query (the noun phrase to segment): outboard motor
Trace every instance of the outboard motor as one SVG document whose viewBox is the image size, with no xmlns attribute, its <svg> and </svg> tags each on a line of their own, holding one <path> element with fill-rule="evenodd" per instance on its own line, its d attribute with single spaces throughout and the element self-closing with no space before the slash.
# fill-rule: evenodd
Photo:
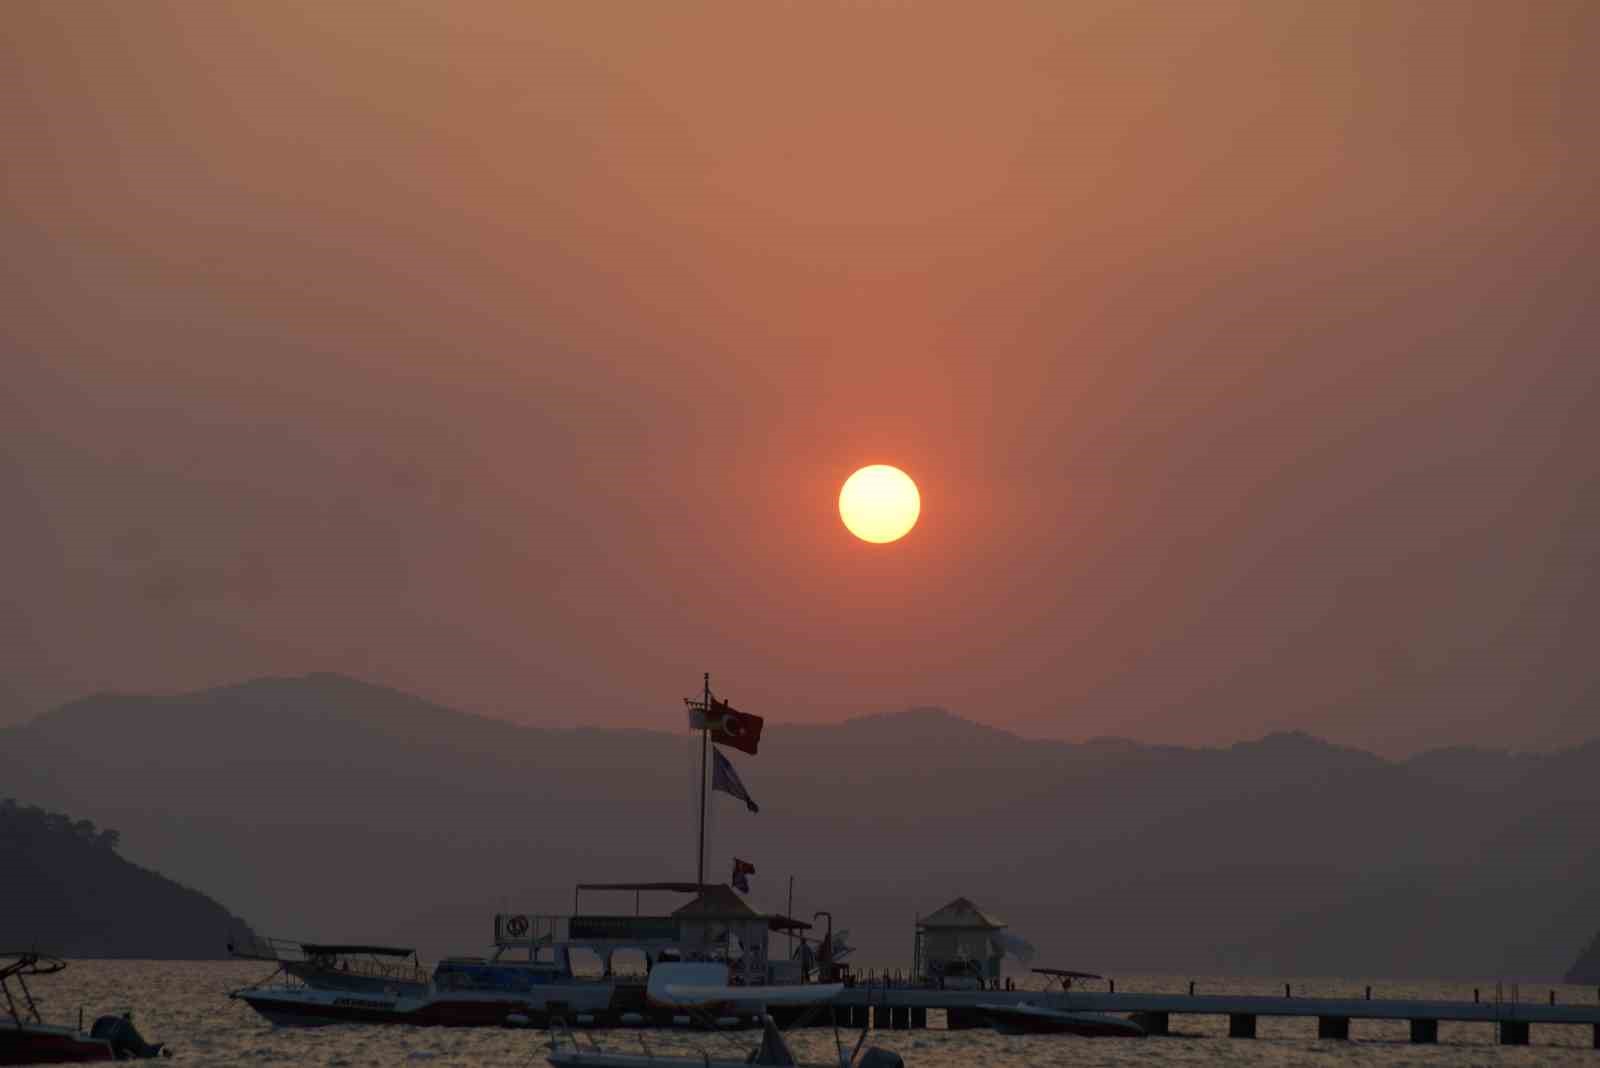
<svg viewBox="0 0 1600 1068">
<path fill-rule="evenodd" d="M 150 1044 L 144 1040 L 133 1024 L 130 1015 L 103 1015 L 96 1020 L 90 1032 L 91 1037 L 103 1039 L 109 1041 L 116 1059 L 147 1059 L 170 1055 L 163 1044 Z"/>
<path fill-rule="evenodd" d="M 856 1068 L 904 1068 L 903 1059 L 896 1053 L 876 1046 L 868 1048 L 857 1062 Z"/>
</svg>

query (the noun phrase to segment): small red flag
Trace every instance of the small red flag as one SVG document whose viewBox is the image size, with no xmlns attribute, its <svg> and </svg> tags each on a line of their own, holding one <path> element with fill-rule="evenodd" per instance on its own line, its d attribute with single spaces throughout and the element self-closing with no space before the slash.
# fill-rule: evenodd
<svg viewBox="0 0 1600 1068">
<path fill-rule="evenodd" d="M 748 877 L 756 873 L 755 865 L 738 858 L 734 858 L 732 875 L 730 882 L 733 887 L 743 893 L 750 893 L 750 888 Z"/>
</svg>

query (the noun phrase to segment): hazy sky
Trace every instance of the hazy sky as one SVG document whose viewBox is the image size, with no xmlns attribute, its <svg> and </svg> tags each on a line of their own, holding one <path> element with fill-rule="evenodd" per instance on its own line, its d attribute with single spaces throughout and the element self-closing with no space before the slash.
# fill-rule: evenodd
<svg viewBox="0 0 1600 1068">
<path fill-rule="evenodd" d="M 1600 208 L 1597 204 L 1600 5 L 1582 2 L 1023 4 L 39 3 L 7 3 L 0 59 L 0 336 L 4 525 L 0 723 L 98 689 L 171 691 L 272 673 L 341 670 L 517 721 L 674 726 L 705 668 L 745 710 L 806 722 L 925 702 L 1029 734 L 1219 743 L 1291 726 L 1390 752 L 1461 742 L 1547 747 L 1597 734 L 1600 487 Z M 834 511 L 843 478 L 872 461 L 902 465 L 922 486 L 923 521 L 904 542 L 874 547 L 851 539 Z"/>
</svg>

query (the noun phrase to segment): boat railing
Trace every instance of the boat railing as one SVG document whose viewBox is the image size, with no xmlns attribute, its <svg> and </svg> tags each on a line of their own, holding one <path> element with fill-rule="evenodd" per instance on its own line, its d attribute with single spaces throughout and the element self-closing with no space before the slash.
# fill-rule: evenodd
<svg viewBox="0 0 1600 1068">
<path fill-rule="evenodd" d="M 391 964 L 376 960 L 357 958 L 345 958 L 335 963 L 329 962 L 319 969 L 327 972 L 373 979 L 409 983 L 426 984 L 430 978 L 430 972 L 411 961 Z"/>
<path fill-rule="evenodd" d="M 427 983 L 431 974 L 414 959 L 402 959 L 392 962 L 354 954 L 313 954 L 306 951 L 306 944 L 295 940 L 254 935 L 229 944 L 229 951 L 237 958 L 274 962 L 291 975 L 311 971 L 327 974 L 349 975 L 361 978 L 411 983 Z"/>
</svg>

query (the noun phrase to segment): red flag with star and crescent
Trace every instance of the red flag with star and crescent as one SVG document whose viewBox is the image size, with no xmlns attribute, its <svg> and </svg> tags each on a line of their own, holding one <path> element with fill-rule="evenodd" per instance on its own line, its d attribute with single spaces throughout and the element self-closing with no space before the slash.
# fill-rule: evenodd
<svg viewBox="0 0 1600 1068">
<path fill-rule="evenodd" d="M 764 719 L 760 716 L 741 712 L 730 707 L 726 701 L 713 697 L 708 708 L 697 704 L 691 705 L 689 711 L 690 728 L 708 730 L 712 742 L 734 748 L 751 755 L 757 755 Z"/>
</svg>

